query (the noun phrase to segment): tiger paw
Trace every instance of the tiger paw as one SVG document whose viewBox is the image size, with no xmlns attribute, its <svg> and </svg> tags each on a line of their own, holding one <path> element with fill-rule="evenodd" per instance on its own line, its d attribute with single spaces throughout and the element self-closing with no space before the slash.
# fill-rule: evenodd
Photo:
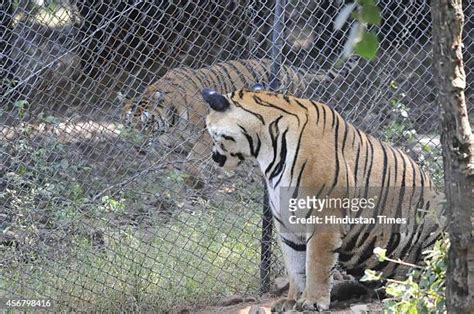
<svg viewBox="0 0 474 314">
<path fill-rule="evenodd" d="M 271 312 L 274 313 L 281 313 L 285 312 L 290 311 L 294 308 L 296 301 L 292 299 L 282 298 L 281 298 L 272 305 Z"/>
<path fill-rule="evenodd" d="M 329 301 L 324 301 L 308 298 L 300 298 L 296 303 L 293 308 L 295 310 L 300 312 L 307 311 L 321 311 L 328 310 L 329 308 Z"/>
</svg>

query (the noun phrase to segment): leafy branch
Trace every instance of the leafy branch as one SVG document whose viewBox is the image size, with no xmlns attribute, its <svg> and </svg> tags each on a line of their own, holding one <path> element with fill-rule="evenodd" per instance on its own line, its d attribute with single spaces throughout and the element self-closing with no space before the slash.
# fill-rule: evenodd
<svg viewBox="0 0 474 314">
<path fill-rule="evenodd" d="M 382 278 L 382 274 L 372 270 L 366 270 L 364 275 L 360 281 L 377 281 L 386 280 L 385 292 L 393 298 L 384 301 L 387 313 L 429 313 L 433 312 L 442 313 L 446 312 L 445 283 L 447 264 L 447 253 L 449 246 L 449 241 L 447 237 L 437 241 L 431 250 L 425 251 L 424 266 L 415 265 L 398 260 L 392 259 L 386 256 L 386 250 L 381 248 L 375 248 L 374 253 L 381 262 L 391 262 L 410 267 L 406 280 L 386 279 Z"/>
<path fill-rule="evenodd" d="M 356 2 L 347 4 L 341 11 L 336 18 L 334 22 L 334 28 L 336 31 L 341 29 L 349 18 L 350 16 L 355 21 L 350 29 L 348 39 L 345 44 L 342 54 L 342 59 L 347 59 L 350 55 L 354 53 L 368 60 L 372 60 L 376 57 L 379 44 L 376 32 L 368 30 L 369 25 L 380 25 L 381 21 L 381 16 L 380 11 L 375 2 L 375 0 L 357 0 Z"/>
</svg>

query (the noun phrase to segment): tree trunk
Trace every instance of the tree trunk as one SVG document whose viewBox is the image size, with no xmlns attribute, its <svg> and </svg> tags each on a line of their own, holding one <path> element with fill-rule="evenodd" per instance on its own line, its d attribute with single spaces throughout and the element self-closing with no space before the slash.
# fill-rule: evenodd
<svg viewBox="0 0 474 314">
<path fill-rule="evenodd" d="M 462 31 L 464 20 L 462 8 L 462 0 L 432 0 L 433 37 L 433 60 L 437 90 L 437 100 L 441 115 L 441 140 L 443 147 L 443 156 L 447 205 L 448 229 L 451 245 L 448 256 L 448 268 L 446 282 L 448 311 L 452 313 L 470 313 L 474 312 L 473 296 L 474 292 L 474 256 L 473 229 L 474 217 L 473 213 L 474 201 L 474 145 L 472 133 L 468 117 L 464 92 L 466 84 L 462 54 Z"/>
</svg>

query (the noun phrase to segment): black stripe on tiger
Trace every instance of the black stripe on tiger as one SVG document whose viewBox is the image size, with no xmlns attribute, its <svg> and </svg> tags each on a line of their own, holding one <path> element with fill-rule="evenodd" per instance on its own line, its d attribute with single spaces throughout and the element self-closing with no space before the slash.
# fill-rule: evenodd
<svg viewBox="0 0 474 314">
<path fill-rule="evenodd" d="M 281 146 L 280 151 L 279 160 L 275 167 L 273 169 L 271 173 L 269 174 L 268 178 L 271 182 L 277 176 L 282 174 L 286 164 L 287 152 L 287 140 L 286 138 L 288 130 L 287 128 L 283 133 L 281 137 Z M 281 175 L 279 180 L 273 185 L 274 189 L 279 183 L 281 179 Z"/>
<path fill-rule="evenodd" d="M 294 169 L 298 160 L 298 156 L 300 149 L 302 136 L 306 127 L 308 123 L 308 116 L 306 113 L 305 117 L 305 121 L 301 129 L 301 131 L 298 138 L 298 142 L 297 143 L 295 156 L 294 156 L 290 174 L 291 178 L 293 178 Z M 290 185 L 292 184 L 292 180 L 290 180 Z"/>
<path fill-rule="evenodd" d="M 326 128 L 326 107 L 324 106 L 322 106 L 323 114 L 323 135 L 324 133 L 324 132 Z"/>
<path fill-rule="evenodd" d="M 260 150 L 261 144 L 260 138 L 257 135 L 257 141 L 255 146 L 254 143 L 254 142 L 251 136 L 252 135 L 249 135 L 245 129 L 245 128 L 240 125 L 239 124 L 240 130 L 241 128 L 242 133 L 246 138 L 248 142 L 249 147 L 251 154 L 253 157 L 257 158 Z M 235 138 L 234 141 L 235 143 Z"/>
<path fill-rule="evenodd" d="M 320 117 L 319 106 L 316 102 L 312 101 L 311 102 L 311 103 L 315 109 L 317 116 L 317 118 L 316 125 L 320 124 L 319 123 Z"/>
<path fill-rule="evenodd" d="M 360 165 L 359 159 L 361 154 L 362 144 L 363 144 L 360 132 L 357 128 L 354 133 L 355 134 L 357 134 L 358 142 L 356 156 L 355 162 L 354 177 L 354 183 L 355 187 L 358 187 L 358 183 L 359 173 L 358 174 L 359 167 L 359 163 Z"/>
<path fill-rule="evenodd" d="M 243 86 L 248 82 L 251 81 L 255 81 L 255 78 L 253 78 L 249 76 L 248 77 L 243 74 L 242 70 L 240 70 L 235 64 L 234 66 L 234 62 L 230 62 L 225 65 L 229 67 L 230 67 L 234 73 L 238 76 L 240 81 L 240 85 Z M 249 74 L 251 74 L 250 71 Z M 245 66 L 244 68 L 246 68 Z M 247 70 L 248 72 L 248 69 Z"/>
<path fill-rule="evenodd" d="M 295 189 L 293 193 L 293 198 L 296 199 L 298 195 L 301 181 L 302 175 L 304 171 L 307 161 L 304 161 L 304 162 L 301 167 L 299 174 L 297 178 L 296 185 Z"/>
<path fill-rule="evenodd" d="M 272 104 L 271 102 L 264 101 L 263 99 L 258 96 L 254 96 L 254 99 L 256 103 L 262 106 L 269 107 L 274 109 L 279 110 L 283 112 L 296 118 L 298 122 L 298 126 L 300 124 L 300 120 L 298 116 L 297 115 L 292 113 L 285 109 Z"/>
<path fill-rule="evenodd" d="M 364 197 L 367 198 L 368 194 L 368 190 L 370 186 L 370 178 L 373 164 L 374 152 L 374 148 L 370 137 L 364 137 L 366 138 L 368 145 L 369 150 L 370 148 L 370 153 L 368 153 L 367 158 L 370 156 L 370 162 L 367 163 L 368 159 L 366 159 L 366 166 L 364 170 L 366 170 L 363 177 L 365 178 L 365 190 Z"/>
<path fill-rule="evenodd" d="M 229 140 L 235 142 L 236 142 L 235 138 L 231 136 L 225 135 L 223 133 L 222 137 L 227 140 Z"/>
<path fill-rule="evenodd" d="M 288 246 L 292 249 L 296 251 L 302 252 L 300 251 L 306 251 L 306 243 L 301 243 L 303 244 L 297 243 L 296 243 L 285 238 L 285 237 L 282 236 L 280 237 L 283 243 Z"/>
<path fill-rule="evenodd" d="M 340 169 L 339 160 L 339 154 L 340 152 L 338 148 L 339 138 L 339 121 L 335 121 L 334 140 L 334 146 L 335 164 L 334 177 L 333 182 L 328 193 L 329 194 L 333 191 L 337 184 L 339 179 L 339 173 Z"/>
<path fill-rule="evenodd" d="M 341 121 L 344 127 L 344 132 L 342 145 L 341 150 L 342 158 L 344 163 L 345 173 L 346 190 L 346 194 L 349 195 L 349 190 L 350 186 L 349 179 L 349 171 L 348 162 L 345 155 L 347 138 L 348 138 L 349 128 L 350 127 L 345 121 L 341 119 Z"/>
<path fill-rule="evenodd" d="M 234 104 L 239 107 L 243 110 L 253 115 L 258 119 L 259 119 L 262 124 L 265 125 L 265 121 L 262 115 L 259 114 L 251 111 L 247 109 L 240 105 L 238 101 L 233 100 Z"/>
<path fill-rule="evenodd" d="M 200 78 L 201 78 L 201 81 L 207 86 L 211 86 L 215 84 L 216 83 L 212 84 L 211 83 L 209 75 L 206 75 L 208 74 L 201 71 L 196 71 L 196 75 Z"/>
</svg>

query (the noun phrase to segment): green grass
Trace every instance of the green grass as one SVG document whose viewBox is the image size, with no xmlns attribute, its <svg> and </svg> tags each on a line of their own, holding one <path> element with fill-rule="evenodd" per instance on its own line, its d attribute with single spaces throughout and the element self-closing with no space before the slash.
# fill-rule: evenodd
<svg viewBox="0 0 474 314">
<path fill-rule="evenodd" d="M 91 198 L 109 185 L 118 183 L 142 169 L 141 160 L 134 155 L 124 156 L 116 170 L 111 170 L 109 162 L 78 159 L 81 153 L 72 146 L 60 144 L 52 139 L 31 141 L 26 139 L 7 144 L 11 157 L 5 177 L 8 188 L 0 191 L 0 205 L 9 204 L 0 208 L 0 214 L 9 219 L 0 225 L 0 233 L 13 233 L 17 244 L 9 245 L 0 241 L 0 297 L 13 297 L 51 299 L 57 310 L 75 309 L 97 311 L 133 310 L 138 311 L 164 311 L 180 305 L 214 304 L 224 297 L 233 294 L 257 296 L 259 285 L 261 189 L 235 178 L 224 183 L 233 187 L 233 191 L 221 190 L 218 182 L 206 195 L 183 187 L 183 173 L 173 168 L 150 171 L 126 186 L 111 190 L 95 200 Z M 117 144 L 117 150 L 125 149 Z"/>
<path fill-rule="evenodd" d="M 111 226 L 104 232 L 107 244 L 103 249 L 94 247 L 92 242 L 80 237 L 74 239 L 70 254 L 58 260 L 49 261 L 40 259 L 32 263 L 20 263 L 15 267 L 3 268 L 1 287 L 7 291 L 13 291 L 23 297 L 42 297 L 54 299 L 61 310 L 69 307 L 96 310 L 167 310 L 177 305 L 192 304 L 213 304 L 224 296 L 236 293 L 256 295 L 259 284 L 258 273 L 259 251 L 258 235 L 259 213 L 251 208 L 235 207 L 220 210 L 211 206 L 206 206 L 192 214 L 185 212 L 178 213 L 168 225 L 156 226 L 154 231 L 129 228 L 119 231 Z"/>
</svg>

